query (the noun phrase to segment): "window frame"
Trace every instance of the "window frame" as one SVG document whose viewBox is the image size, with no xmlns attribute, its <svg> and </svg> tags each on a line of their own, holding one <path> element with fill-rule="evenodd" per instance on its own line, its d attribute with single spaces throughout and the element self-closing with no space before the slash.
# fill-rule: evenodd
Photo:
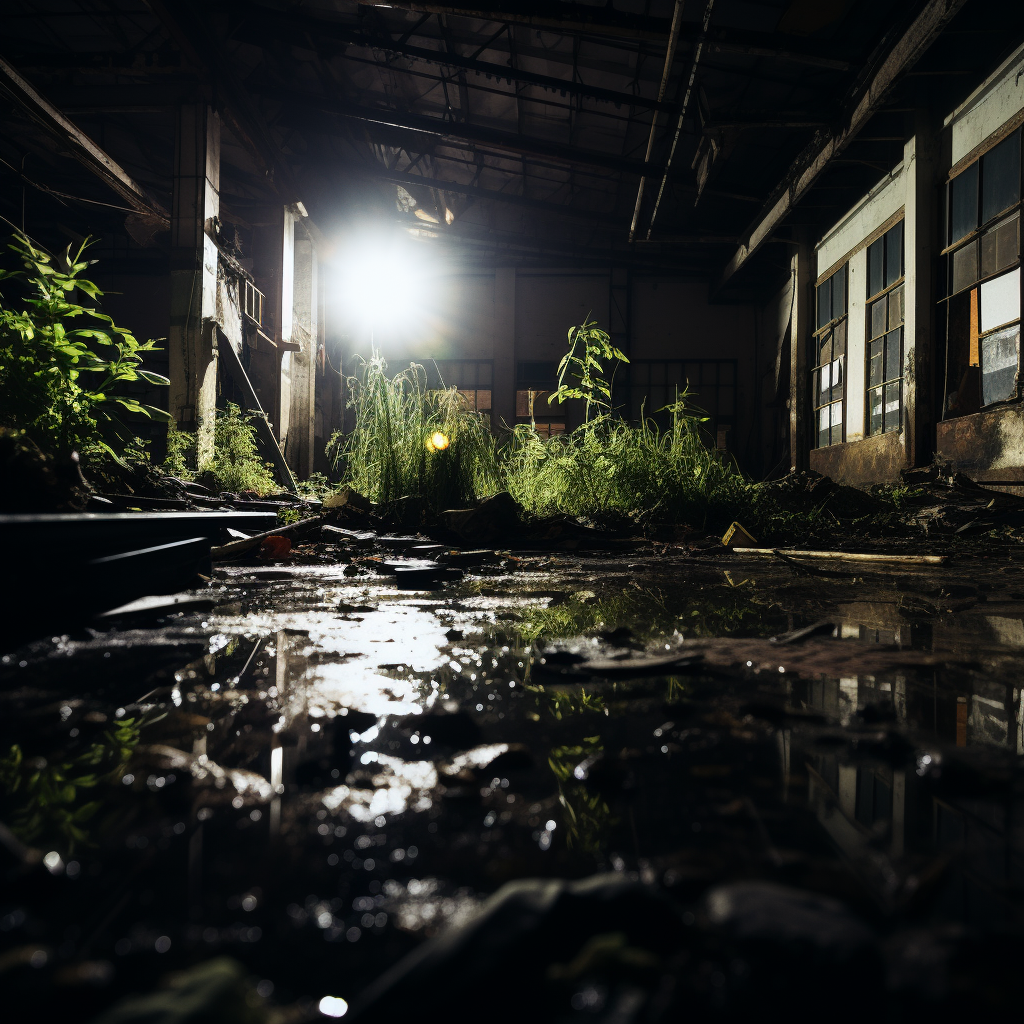
<svg viewBox="0 0 1024 1024">
<path fill-rule="evenodd" d="M 983 286 L 1017 271 L 1023 280 L 1021 248 L 1021 222 L 1024 218 L 1024 126 L 1019 125 L 1011 131 L 996 139 L 969 162 L 957 167 L 957 173 L 949 177 L 946 185 L 944 247 L 939 255 L 946 259 L 944 278 L 945 297 L 940 301 L 948 304 L 965 295 L 971 309 L 970 322 L 977 314 L 977 327 L 969 327 L 967 367 L 977 367 L 977 398 L 979 410 L 1021 400 L 1024 374 L 1021 349 L 1022 308 L 1024 304 L 1024 285 L 1018 289 L 1018 315 L 1014 321 L 981 331 L 981 291 Z M 1018 176 L 1016 201 L 982 221 L 985 197 L 983 161 L 997 149 L 1014 139 L 1017 145 Z M 984 341 L 1014 326 L 1017 328 L 1017 364 L 1013 391 L 1006 398 L 998 398 L 986 403 L 984 395 Z M 952 241 L 954 183 L 975 169 L 977 174 L 976 226 L 960 238 Z M 1011 219 L 1016 219 L 1017 250 L 1015 258 L 985 275 L 982 263 L 982 240 Z M 954 268 L 956 256 L 974 245 L 975 270 L 973 278 L 968 284 L 955 287 Z M 977 362 L 971 362 L 977 349 Z M 953 342 L 947 335 L 947 346 Z M 943 417 L 950 415 L 943 409 Z"/>
<path fill-rule="evenodd" d="M 842 265 L 815 285 L 815 325 L 820 321 L 821 289 L 828 283 L 830 320 L 816 328 L 812 335 L 815 341 L 815 364 L 811 371 L 812 407 L 814 450 L 819 450 L 846 442 L 847 381 L 848 377 L 850 288 L 849 258 Z M 834 346 L 835 333 L 842 325 L 845 329 L 844 350 L 839 359 L 833 357 L 828 364 L 829 372 L 836 362 L 840 362 L 842 375 L 840 398 L 832 398 L 836 385 L 829 385 L 829 400 L 820 404 L 821 389 L 819 385 L 820 373 L 827 367 L 820 360 L 822 345 L 828 335 Z M 843 275 L 844 308 L 842 313 L 836 317 L 833 306 L 835 289 L 833 283 L 839 274 Z M 830 409 L 829 440 L 825 445 L 820 444 L 821 428 L 819 420 L 822 409 Z M 840 407 L 839 424 L 831 424 L 831 408 L 834 404 Z M 839 438 L 833 438 L 833 428 L 838 425 Z"/>
<path fill-rule="evenodd" d="M 905 217 L 890 226 L 866 247 L 865 302 L 864 388 L 865 398 L 864 421 L 864 437 L 875 437 L 890 433 L 898 433 L 903 429 L 905 404 L 904 385 L 905 378 L 904 371 L 906 309 L 906 223 Z M 888 235 L 898 228 L 901 234 L 899 275 L 887 285 L 889 252 Z M 871 286 L 871 249 L 880 242 L 883 256 L 882 288 L 872 294 L 867 291 Z M 886 427 L 886 390 L 894 385 L 898 387 L 898 420 L 894 427 Z M 886 376 L 885 369 L 889 362 L 888 354 L 889 336 L 898 331 L 898 360 L 899 376 L 890 378 Z M 902 314 L 898 326 L 892 327 L 889 320 L 890 297 L 896 290 L 902 290 Z M 872 309 L 883 300 L 886 304 L 885 328 L 878 336 L 872 332 Z M 881 392 L 882 413 L 881 430 L 872 430 L 871 416 L 872 408 L 871 401 L 873 392 Z M 881 343 L 881 380 L 877 383 L 871 383 L 872 344 Z"/>
</svg>

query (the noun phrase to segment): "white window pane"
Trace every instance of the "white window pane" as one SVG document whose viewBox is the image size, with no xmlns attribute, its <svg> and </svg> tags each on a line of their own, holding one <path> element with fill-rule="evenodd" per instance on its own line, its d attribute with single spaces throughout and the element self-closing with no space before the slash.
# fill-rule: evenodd
<svg viewBox="0 0 1024 1024">
<path fill-rule="evenodd" d="M 819 411 L 819 430 L 823 431 L 827 431 L 830 424 L 830 406 L 824 406 Z"/>
<path fill-rule="evenodd" d="M 983 404 L 987 405 L 996 402 L 1009 400 L 1015 394 L 1019 347 L 1019 325 L 1014 326 L 981 339 L 981 361 Z"/>
<path fill-rule="evenodd" d="M 831 363 L 832 373 L 832 381 L 834 386 L 837 386 L 841 384 L 843 379 L 842 370 L 842 358 L 840 357 Z"/>
<path fill-rule="evenodd" d="M 831 426 L 837 426 L 842 424 L 842 402 L 836 402 L 829 407 L 831 411 Z"/>
<path fill-rule="evenodd" d="M 1020 268 L 981 285 L 980 330 L 987 331 L 1016 320 L 1020 317 Z"/>
<path fill-rule="evenodd" d="M 823 393 L 828 391 L 831 386 L 831 365 L 826 365 L 821 368 L 820 375 L 820 389 Z"/>
</svg>

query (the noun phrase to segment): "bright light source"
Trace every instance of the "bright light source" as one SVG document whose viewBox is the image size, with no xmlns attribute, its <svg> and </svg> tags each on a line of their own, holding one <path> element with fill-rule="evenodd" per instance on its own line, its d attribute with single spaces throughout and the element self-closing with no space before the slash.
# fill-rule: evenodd
<svg viewBox="0 0 1024 1024">
<path fill-rule="evenodd" d="M 445 450 L 450 446 L 450 439 L 442 432 L 436 431 L 427 439 L 426 446 L 430 452 Z"/>
<path fill-rule="evenodd" d="M 365 233 L 352 239 L 344 249 L 340 269 L 342 281 L 341 295 L 344 306 L 343 312 L 374 332 L 392 330 L 406 326 L 422 315 L 429 265 L 423 247 L 403 236 Z"/>
<path fill-rule="evenodd" d="M 347 1013 L 348 1005 L 344 999 L 334 996 L 324 996 L 320 1001 L 318 1007 L 320 1012 L 326 1016 L 338 1018 L 343 1016 Z"/>
</svg>

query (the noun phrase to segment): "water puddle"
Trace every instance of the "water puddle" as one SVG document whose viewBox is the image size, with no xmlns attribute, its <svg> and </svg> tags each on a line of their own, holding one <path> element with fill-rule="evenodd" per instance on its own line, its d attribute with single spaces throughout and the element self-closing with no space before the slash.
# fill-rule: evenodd
<svg viewBox="0 0 1024 1024">
<path fill-rule="evenodd" d="M 837 896 L 881 930 L 901 924 L 990 927 L 1021 924 L 1018 754 L 1024 753 L 1019 664 L 1024 648 L 1024 599 L 1017 571 L 995 562 L 898 576 L 883 570 L 820 579 L 781 565 L 687 565 L 668 559 L 559 558 L 510 571 L 497 564 L 433 591 L 399 590 L 381 579 L 347 576 L 340 566 L 233 568 L 217 573 L 212 610 L 37 642 L 4 656 L 0 672 L 1 834 L 7 881 L 0 910 L 0 978 L 43 1019 L 86 1020 L 125 994 L 155 988 L 166 972 L 226 953 L 244 965 L 262 999 L 304 1020 L 327 994 L 348 1000 L 425 939 L 466 920 L 504 883 L 523 878 L 581 879 L 605 870 L 661 887 L 687 908 L 718 883 L 763 878 Z"/>
</svg>

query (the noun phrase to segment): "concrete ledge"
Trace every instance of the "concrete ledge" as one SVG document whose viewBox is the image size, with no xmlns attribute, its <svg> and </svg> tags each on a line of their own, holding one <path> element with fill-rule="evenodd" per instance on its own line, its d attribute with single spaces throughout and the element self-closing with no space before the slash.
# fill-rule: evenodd
<svg viewBox="0 0 1024 1024">
<path fill-rule="evenodd" d="M 937 452 L 940 460 L 949 462 L 953 470 L 960 472 L 979 482 L 996 482 L 1018 486 L 1024 485 L 1024 406 L 1018 403 L 945 420 L 937 423 Z"/>
<path fill-rule="evenodd" d="M 901 471 L 908 466 L 902 432 L 891 432 L 810 451 L 810 469 L 845 485 L 864 487 L 878 483 L 895 483 L 899 481 Z"/>
</svg>

